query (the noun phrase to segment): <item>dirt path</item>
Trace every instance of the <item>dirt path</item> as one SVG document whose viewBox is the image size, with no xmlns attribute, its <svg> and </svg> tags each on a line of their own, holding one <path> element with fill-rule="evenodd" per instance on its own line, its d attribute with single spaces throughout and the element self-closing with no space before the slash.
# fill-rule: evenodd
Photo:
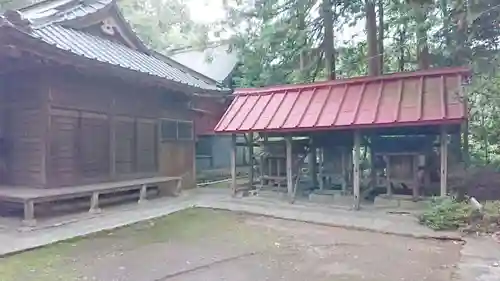
<svg viewBox="0 0 500 281">
<path fill-rule="evenodd" d="M 204 209 L 193 209 L 184 211 L 156 220 L 135 225 L 110 232 L 100 233 L 84 239 L 66 242 L 0 260 L 0 281 L 88 280 L 111 281 L 195 281 L 210 280 L 253 281 L 257 280 L 318 281 L 356 281 L 360 280 L 377 281 L 423 281 L 449 281 L 459 256 L 460 245 L 450 242 L 422 240 L 301 223 Z"/>
</svg>

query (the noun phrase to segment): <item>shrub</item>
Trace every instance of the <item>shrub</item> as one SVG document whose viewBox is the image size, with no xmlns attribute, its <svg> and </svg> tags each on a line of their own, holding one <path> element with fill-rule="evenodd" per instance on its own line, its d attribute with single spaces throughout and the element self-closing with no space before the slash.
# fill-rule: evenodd
<svg viewBox="0 0 500 281">
<path fill-rule="evenodd" d="M 420 223 L 429 227 L 435 230 L 453 230 L 468 225 L 470 222 L 479 212 L 476 210 L 466 202 L 460 202 L 452 198 L 433 198 L 429 207 L 419 218 Z"/>
</svg>

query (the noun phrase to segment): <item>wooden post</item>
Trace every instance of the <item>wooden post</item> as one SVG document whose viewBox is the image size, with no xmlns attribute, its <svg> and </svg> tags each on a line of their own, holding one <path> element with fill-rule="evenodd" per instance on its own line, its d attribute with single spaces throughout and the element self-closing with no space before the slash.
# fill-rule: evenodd
<svg viewBox="0 0 500 281">
<path fill-rule="evenodd" d="M 354 133 L 354 143 L 353 164 L 354 164 L 353 179 L 354 209 L 359 211 L 360 207 L 360 152 L 361 140 L 360 131 L 356 130 Z"/>
<path fill-rule="evenodd" d="M 116 177 L 116 131 L 115 112 L 114 114 L 115 108 L 115 100 L 114 97 L 111 103 L 109 115 L 109 152 L 110 178 L 113 179 Z M 159 151 L 155 151 L 156 154 Z"/>
<path fill-rule="evenodd" d="M 448 140 L 447 136 L 446 127 L 442 126 L 444 127 L 441 127 L 440 142 L 440 163 L 441 169 L 440 190 L 440 195 L 442 196 L 446 196 L 447 192 L 447 186 L 448 164 Z"/>
<path fill-rule="evenodd" d="M 385 154 L 384 158 L 386 165 L 386 176 L 387 196 L 391 197 L 393 194 L 393 192 L 391 182 L 391 175 L 390 156 L 386 155 Z"/>
<path fill-rule="evenodd" d="M 99 192 L 93 192 L 91 197 L 89 213 L 100 213 L 99 202 Z"/>
<path fill-rule="evenodd" d="M 345 195 L 347 194 L 347 177 L 346 168 L 347 170 L 346 152 L 343 146 L 340 150 L 341 154 L 341 164 L 342 182 L 342 194 Z"/>
<path fill-rule="evenodd" d="M 270 178 L 272 175 L 273 159 L 271 154 L 270 156 L 272 157 L 268 157 L 267 160 L 267 166 L 268 172 L 267 176 L 269 176 L 267 183 L 269 186 L 271 182 Z"/>
<path fill-rule="evenodd" d="M 418 170 L 419 162 L 418 155 L 414 155 L 412 156 L 413 158 L 413 183 L 412 196 L 414 201 L 418 201 L 420 196 L 420 186 L 418 173 L 419 169 Z"/>
<path fill-rule="evenodd" d="M 250 168 L 249 173 L 249 188 L 251 189 L 253 188 L 254 174 L 254 146 L 253 148 L 254 135 L 251 131 L 248 135 L 247 142 L 248 147 L 249 151 L 249 164 Z"/>
<path fill-rule="evenodd" d="M 377 175 L 375 167 L 375 160 L 376 162 L 375 152 L 373 146 L 373 141 L 370 147 L 370 184 L 373 189 L 375 189 L 377 186 Z M 373 140 L 373 138 L 371 139 Z"/>
<path fill-rule="evenodd" d="M 324 152 L 323 148 L 319 148 L 319 161 L 318 174 L 319 186 L 320 190 L 323 190 L 324 188 L 323 168 L 324 162 Z"/>
<path fill-rule="evenodd" d="M 24 202 L 24 218 L 22 222 L 23 225 L 29 227 L 34 227 L 36 224 L 35 216 L 34 201 L 32 200 L 28 200 Z"/>
<path fill-rule="evenodd" d="M 264 156 L 265 147 L 265 143 L 263 140 L 260 144 L 260 150 L 259 163 L 260 189 L 262 189 L 264 185 L 264 166 L 265 168 L 264 161 L 265 157 Z M 266 138 L 265 136 L 264 139 Z"/>
<path fill-rule="evenodd" d="M 308 161 L 309 171 L 309 176 L 311 180 L 312 188 L 316 188 L 318 186 L 317 173 L 317 156 L 316 151 L 315 144 L 312 137 L 310 137 L 309 142 L 309 153 L 308 157 L 309 157 Z"/>
<path fill-rule="evenodd" d="M 230 157 L 231 157 L 230 161 L 231 167 L 231 185 L 232 195 L 235 196 L 236 194 L 236 134 L 232 134 L 231 145 L 231 152 Z"/>
<path fill-rule="evenodd" d="M 294 190 L 293 182 L 293 178 L 292 149 L 292 138 L 291 136 L 287 136 L 285 137 L 286 149 L 286 169 L 287 187 L 287 191 L 290 199 L 293 195 L 293 188 Z"/>
<path fill-rule="evenodd" d="M 277 183 L 278 191 L 282 190 L 281 189 L 281 179 L 279 178 L 281 175 L 281 161 L 283 160 L 278 158 L 276 162 L 277 166 L 277 174 L 278 178 Z"/>
<path fill-rule="evenodd" d="M 462 139 L 463 147 L 462 151 L 463 155 L 462 158 L 465 165 L 465 168 L 468 168 L 470 164 L 470 160 L 469 143 L 469 127 L 467 119 L 464 123 L 462 127 L 463 135 L 463 141 Z"/>
</svg>

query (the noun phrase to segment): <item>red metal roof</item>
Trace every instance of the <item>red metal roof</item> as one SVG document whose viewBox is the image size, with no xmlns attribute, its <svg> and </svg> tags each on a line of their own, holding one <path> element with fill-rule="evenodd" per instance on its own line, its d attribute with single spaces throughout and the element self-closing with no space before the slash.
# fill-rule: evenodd
<svg viewBox="0 0 500 281">
<path fill-rule="evenodd" d="M 195 113 L 193 118 L 194 120 L 195 133 L 197 136 L 206 135 L 214 135 L 214 130 L 213 130 L 217 123 L 223 115 L 227 105 L 215 97 L 203 97 L 195 96 L 192 100 L 193 109 Z"/>
<path fill-rule="evenodd" d="M 459 123 L 468 117 L 461 95 L 461 85 L 463 77 L 471 75 L 467 68 L 448 68 L 413 72 L 405 72 L 373 77 L 362 77 L 309 84 L 279 86 L 250 89 L 238 89 L 235 93 L 235 98 L 215 128 L 215 132 L 281 131 L 301 131 L 325 129 L 345 129 L 349 128 L 423 125 Z"/>
</svg>

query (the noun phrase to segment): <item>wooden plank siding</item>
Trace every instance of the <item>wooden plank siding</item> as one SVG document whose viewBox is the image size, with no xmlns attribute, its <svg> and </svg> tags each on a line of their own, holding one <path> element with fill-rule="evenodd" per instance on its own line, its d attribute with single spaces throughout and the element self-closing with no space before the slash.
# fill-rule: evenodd
<svg viewBox="0 0 500 281">
<path fill-rule="evenodd" d="M 43 86 L 41 83 L 41 75 L 34 73 L 26 73 L 20 72 L 19 76 L 11 75 L 6 75 L 2 77 L 2 90 L 4 95 L 1 108 L 5 118 L 5 124 L 4 138 L 7 147 L 6 151 L 7 175 L 1 183 L 15 185 L 26 185 L 40 187 L 45 186 L 45 173 L 44 156 L 45 150 L 44 143 L 46 112 L 42 110 L 43 98 Z"/>
<path fill-rule="evenodd" d="M 5 134 L 11 147 L 8 161 L 9 178 L 0 183 L 45 188 L 54 188 L 157 176 L 175 176 L 188 175 L 184 184 L 194 185 L 194 140 L 164 143 L 160 141 L 159 122 L 160 118 L 169 118 L 192 121 L 192 114 L 187 107 L 167 106 L 165 96 L 177 99 L 180 93 L 170 93 L 154 88 L 131 85 L 121 80 L 89 77 L 74 71 L 60 71 L 54 70 L 49 74 L 34 74 L 33 83 L 24 83 L 24 79 L 13 80 L 6 88 L 4 84 L 0 89 L 0 98 L 8 101 L 0 113 L 7 112 Z"/>
</svg>

